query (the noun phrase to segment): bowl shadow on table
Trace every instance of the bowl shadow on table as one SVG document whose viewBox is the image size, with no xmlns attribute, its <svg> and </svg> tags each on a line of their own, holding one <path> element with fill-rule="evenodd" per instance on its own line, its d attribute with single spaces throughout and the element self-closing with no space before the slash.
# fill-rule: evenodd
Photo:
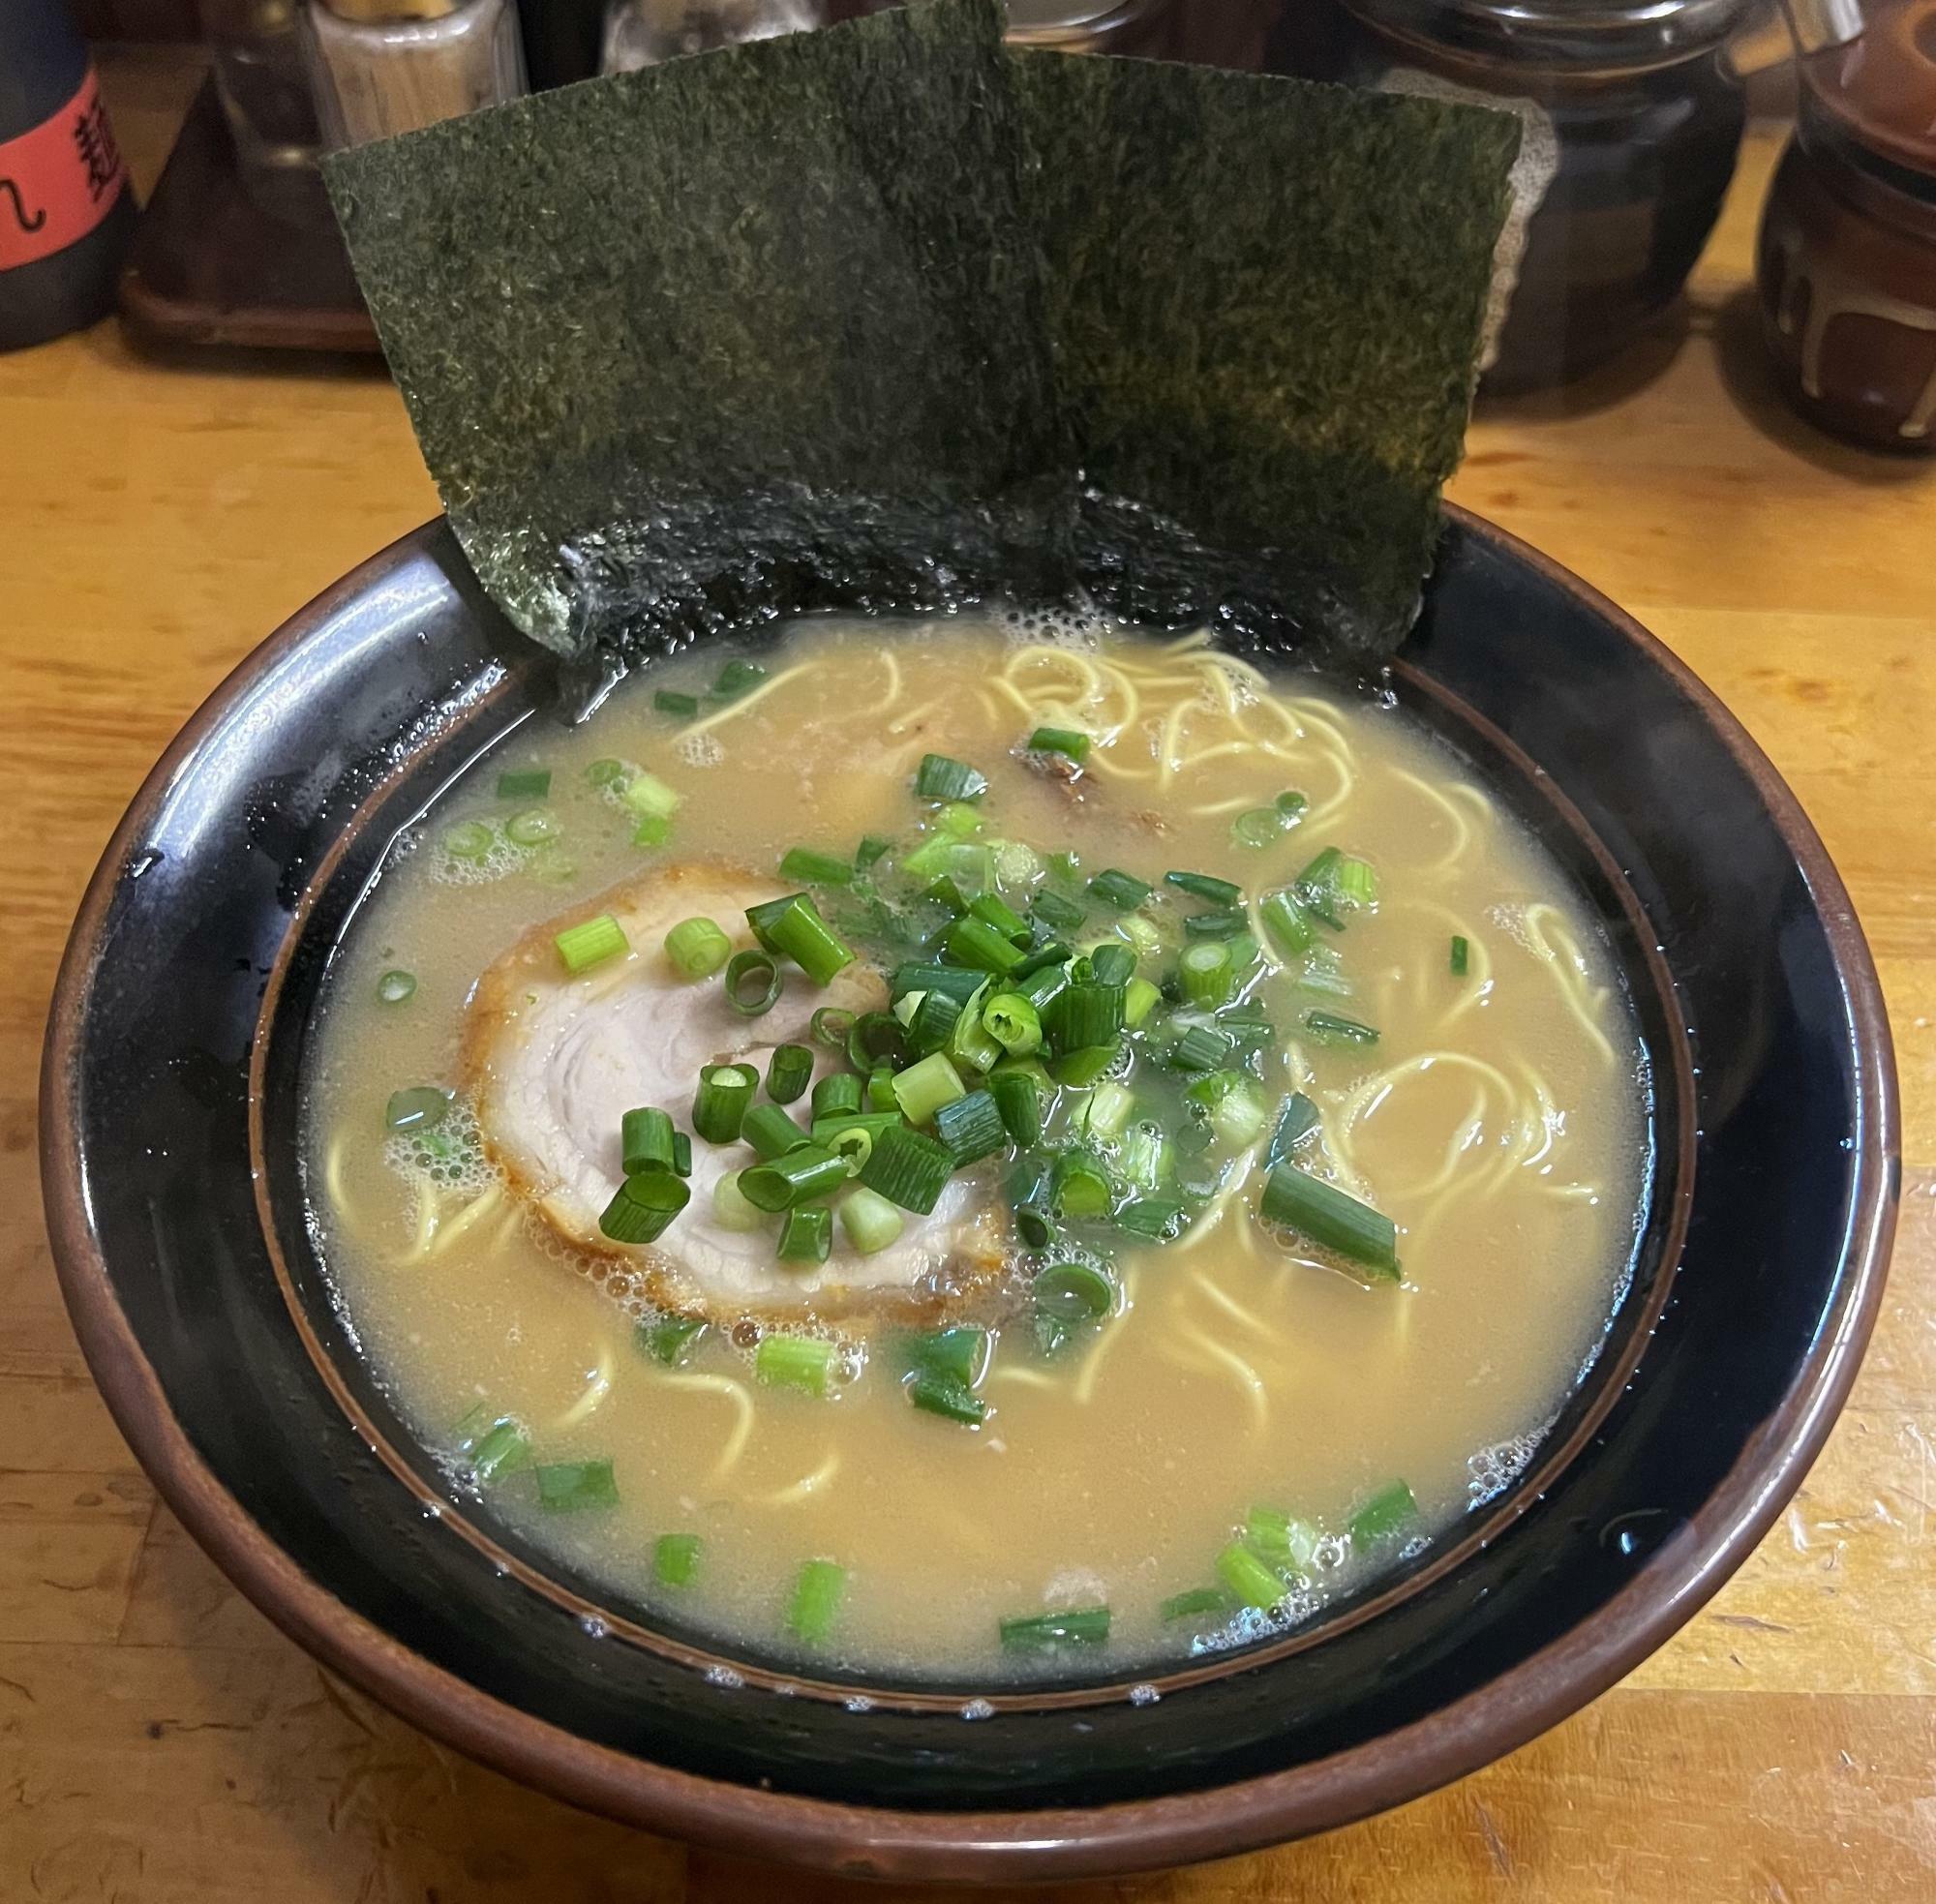
<svg viewBox="0 0 1936 1904">
<path fill-rule="evenodd" d="M 1780 385 L 1762 335 L 1759 297 L 1753 287 L 1745 287 L 1729 295 L 1708 317 L 1723 385 L 1739 411 L 1764 437 L 1829 474 L 1847 480 L 1880 486 L 1892 486 L 1927 478 L 1930 467 L 1927 457 L 1869 449 L 1843 442 L 1809 423 L 1792 407 Z"/>
</svg>

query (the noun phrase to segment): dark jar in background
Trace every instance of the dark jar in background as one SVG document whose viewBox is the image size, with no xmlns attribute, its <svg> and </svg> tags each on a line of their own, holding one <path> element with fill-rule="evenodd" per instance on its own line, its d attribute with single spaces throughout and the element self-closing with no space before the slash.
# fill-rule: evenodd
<svg viewBox="0 0 1936 1904">
<path fill-rule="evenodd" d="M 1798 128 L 1779 165 L 1765 208 L 1757 257 L 1757 282 L 1765 341 L 1792 401 L 1806 418 L 1838 435 L 1881 448 L 1936 453 L 1936 0 L 1869 0 L 1860 39 L 1803 58 Z"/>
<path fill-rule="evenodd" d="M 134 195 L 100 92 L 91 58 L 63 0 L 0 0 L 0 350 L 32 346 L 94 322 L 113 309 L 120 268 L 137 217 Z"/>
<path fill-rule="evenodd" d="M 1502 394 L 1555 386 L 1615 357 L 1675 301 L 1713 225 L 1735 169 L 1745 118 L 1743 96 L 1725 60 L 1724 43 L 1748 11 L 1748 0 L 1649 0 L 1641 5 L 1596 0 L 1301 0 L 1285 8 L 1269 55 L 1276 69 L 1355 84 L 1462 98 L 1517 113 L 1525 130 L 1512 213 L 1496 263 L 1495 305 L 1489 323 L 1485 389 Z"/>
</svg>

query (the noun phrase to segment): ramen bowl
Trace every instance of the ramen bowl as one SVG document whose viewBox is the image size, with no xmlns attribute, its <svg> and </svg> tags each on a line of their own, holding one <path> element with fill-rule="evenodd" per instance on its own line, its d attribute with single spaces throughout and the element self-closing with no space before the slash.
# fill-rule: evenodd
<svg viewBox="0 0 1936 1904">
<path fill-rule="evenodd" d="M 1622 1301 L 1570 1397 L 1517 1480 L 1309 1625 L 1132 1677 L 1101 1664 L 1031 1683 L 811 1672 L 624 1604 L 525 1544 L 422 1449 L 360 1357 L 317 1254 L 298 1165 L 298 1086 L 328 962 L 394 840 L 494 743 L 571 701 L 575 683 L 500 621 L 440 524 L 405 538 L 292 619 L 216 691 L 151 775 L 109 846 L 83 903 L 55 996 L 44 1073 L 43 1171 L 54 1255 L 83 1349 L 117 1421 L 171 1507 L 244 1592 L 319 1659 L 442 1740 L 568 1800 L 654 1830 L 850 1875 L 990 1881 L 1069 1878 L 1170 1866 L 1322 1830 L 1419 1795 L 1521 1744 L 1613 1684 L 1697 1611 L 1770 1526 L 1817 1454 L 1850 1385 L 1878 1305 L 1898 1184 L 1892 1056 L 1873 969 L 1839 880 L 1800 808 L 1739 727 L 1655 641 L 1580 583 L 1491 527 L 1452 510 L 1421 619 L 1392 672 L 1396 697 L 1449 743 L 1563 865 L 1613 947 L 1650 1059 L 1652 1176 Z"/>
</svg>

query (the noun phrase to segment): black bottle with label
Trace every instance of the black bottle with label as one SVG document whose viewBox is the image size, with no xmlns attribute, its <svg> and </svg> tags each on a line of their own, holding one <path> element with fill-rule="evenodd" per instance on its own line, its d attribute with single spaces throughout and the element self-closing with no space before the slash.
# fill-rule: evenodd
<svg viewBox="0 0 1936 1904">
<path fill-rule="evenodd" d="M 113 308 L 119 271 L 137 216 L 135 196 L 99 91 L 91 57 L 64 0 L 0 0 L 0 350 L 34 345 L 94 322 Z"/>
</svg>

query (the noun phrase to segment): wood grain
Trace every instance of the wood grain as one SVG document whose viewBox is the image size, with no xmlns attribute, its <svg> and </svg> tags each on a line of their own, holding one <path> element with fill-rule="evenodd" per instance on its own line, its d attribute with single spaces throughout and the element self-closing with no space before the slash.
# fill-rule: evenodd
<svg viewBox="0 0 1936 1904">
<path fill-rule="evenodd" d="M 335 366 L 142 360 L 108 327 L 0 362 L 0 1898 L 277 1904 L 678 1904 L 915 1896 L 814 1883 L 672 1846 L 573 1813 L 454 1758 L 328 1678 L 238 1599 L 155 1500 L 90 1387 L 58 1301 L 39 1218 L 33 1155 L 35 1062 L 51 974 L 80 887 L 124 802 L 174 728 L 254 641 L 335 576 L 436 508 L 396 397 L 378 373 Z M 1778 135 L 1761 128 L 1681 326 L 1564 399 L 1483 415 L 1454 492 L 1602 586 L 1664 636 L 1734 707 L 1788 777 L 1829 840 L 1872 935 L 1893 1015 L 1905 1091 L 1908 1199 L 1887 1311 L 1853 1405 L 1786 1520 L 1715 1603 L 1619 1689 L 1523 1752 L 1446 1792 L 1321 1841 L 1132 1887 L 1085 1887 L 1069 1897 L 1187 1904 L 1500 1904 L 1861 1903 L 1936 1896 L 1936 468 L 1838 449 L 1787 415 L 1768 389 L 1741 305 L 1754 217 Z M 197 77 L 192 63 L 106 61 L 112 109 L 146 182 Z"/>
</svg>

